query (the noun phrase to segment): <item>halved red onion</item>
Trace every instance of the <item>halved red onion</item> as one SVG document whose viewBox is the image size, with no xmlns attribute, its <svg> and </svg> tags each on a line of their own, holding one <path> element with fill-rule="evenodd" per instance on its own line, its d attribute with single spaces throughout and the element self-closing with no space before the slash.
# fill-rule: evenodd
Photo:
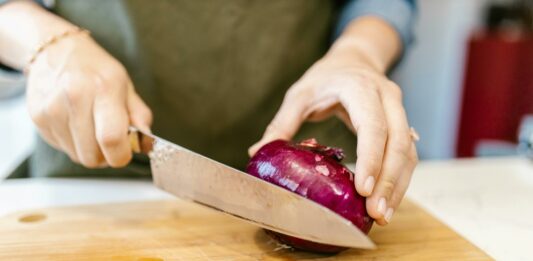
<svg viewBox="0 0 533 261">
<path fill-rule="evenodd" d="M 321 145 L 313 138 L 296 143 L 280 140 L 275 140 L 263 146 L 252 158 L 247 167 L 247 173 L 279 186 L 312 200 L 332 210 L 350 221 L 365 233 L 369 232 L 374 220 L 368 215 L 366 210 L 365 199 L 356 192 L 354 184 L 354 174 L 339 162 L 345 157 L 342 150 Z M 282 243 L 289 245 L 295 248 L 310 251 L 328 253 L 334 253 L 344 250 L 344 247 L 335 246 L 322 244 L 301 239 L 271 231 L 266 232 Z"/>
</svg>

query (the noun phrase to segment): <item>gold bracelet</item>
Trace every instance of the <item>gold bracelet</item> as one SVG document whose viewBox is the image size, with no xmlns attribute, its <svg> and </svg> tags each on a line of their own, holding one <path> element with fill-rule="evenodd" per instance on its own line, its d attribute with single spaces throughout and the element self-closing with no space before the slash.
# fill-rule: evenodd
<svg viewBox="0 0 533 261">
<path fill-rule="evenodd" d="M 63 39 L 72 35 L 79 34 L 85 34 L 90 35 L 90 32 L 88 30 L 78 27 L 74 28 L 66 31 L 60 34 L 54 35 L 50 37 L 45 41 L 38 46 L 33 52 L 27 64 L 24 69 L 24 71 L 26 74 L 29 72 L 29 68 L 37 58 L 46 48 L 55 43 Z"/>
</svg>

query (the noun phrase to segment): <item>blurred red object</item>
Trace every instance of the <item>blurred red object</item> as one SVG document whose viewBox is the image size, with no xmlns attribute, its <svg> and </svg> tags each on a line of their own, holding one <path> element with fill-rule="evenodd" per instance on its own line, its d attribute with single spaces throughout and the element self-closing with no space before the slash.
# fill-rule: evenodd
<svg viewBox="0 0 533 261">
<path fill-rule="evenodd" d="M 458 157 L 469 157 L 474 156 L 475 147 L 480 140 L 496 140 L 516 142 L 519 123 L 523 115 L 533 113 L 533 35 L 516 32 L 500 32 L 476 33 L 470 40 L 468 46 L 467 62 L 463 88 L 462 105 L 456 151 Z"/>
</svg>

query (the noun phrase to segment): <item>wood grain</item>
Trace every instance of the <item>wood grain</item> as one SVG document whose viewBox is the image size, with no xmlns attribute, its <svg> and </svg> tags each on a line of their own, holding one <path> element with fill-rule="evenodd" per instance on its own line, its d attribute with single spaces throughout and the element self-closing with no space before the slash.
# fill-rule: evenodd
<svg viewBox="0 0 533 261">
<path fill-rule="evenodd" d="M 45 209 L 13 214 L 0 218 L 0 260 L 111 260 L 115 261 L 200 260 L 400 260 L 489 260 L 490 258 L 477 248 L 412 203 L 405 200 L 395 215 L 391 224 L 385 228 L 375 225 L 370 235 L 378 246 L 377 250 L 364 251 L 352 249 L 333 256 L 313 254 L 284 248 L 273 241 L 260 229 L 234 218 L 191 203 L 179 200 L 174 200 L 85 206 Z"/>
</svg>

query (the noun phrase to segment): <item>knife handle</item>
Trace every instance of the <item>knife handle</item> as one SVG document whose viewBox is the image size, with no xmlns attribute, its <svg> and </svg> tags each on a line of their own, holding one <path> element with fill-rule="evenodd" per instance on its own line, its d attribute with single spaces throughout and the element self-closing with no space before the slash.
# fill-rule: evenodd
<svg viewBox="0 0 533 261">
<path fill-rule="evenodd" d="M 144 132 L 136 127 L 130 126 L 128 129 L 128 134 L 129 140 L 131 147 L 132 152 L 136 153 L 140 153 L 148 155 L 153 148 L 153 144 L 156 138 L 154 135 L 148 132 Z"/>
<path fill-rule="evenodd" d="M 140 143 L 141 145 L 140 138 L 140 137 L 138 129 L 132 126 L 131 125 L 128 129 L 128 135 L 131 148 L 133 153 L 141 153 L 141 148 Z"/>
</svg>

